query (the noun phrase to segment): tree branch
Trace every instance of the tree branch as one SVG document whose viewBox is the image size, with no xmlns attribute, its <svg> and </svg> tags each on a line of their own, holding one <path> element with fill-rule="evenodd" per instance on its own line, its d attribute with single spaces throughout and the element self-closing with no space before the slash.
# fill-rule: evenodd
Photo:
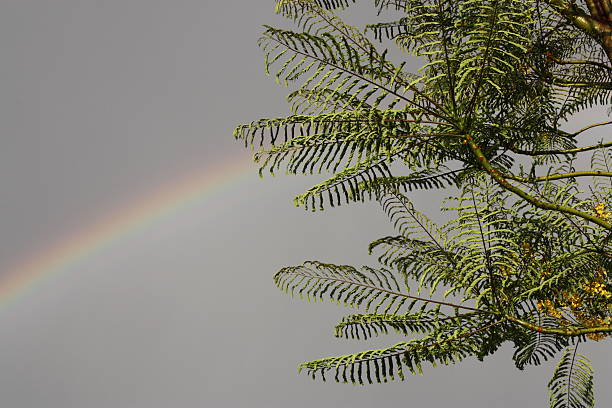
<svg viewBox="0 0 612 408">
<path fill-rule="evenodd" d="M 577 148 L 569 149 L 543 150 L 527 150 L 519 149 L 513 146 L 509 146 L 510 150 L 515 153 L 520 154 L 532 156 L 545 155 L 573 154 L 597 149 L 612 146 L 612 142 L 607 143 L 601 143 L 594 145 Z"/>
<path fill-rule="evenodd" d="M 611 121 L 607 121 L 593 124 L 585 127 L 581 129 L 576 132 L 569 135 L 570 136 L 576 136 L 583 132 L 593 128 L 595 127 L 607 125 L 612 124 L 612 119 Z"/>
<path fill-rule="evenodd" d="M 542 0 L 547 4 L 556 12 L 563 16 L 569 22 L 602 45 L 612 65 L 612 26 L 610 23 L 610 10 L 612 10 L 609 0 L 598 1 L 586 0 L 590 7 L 591 15 L 574 3 L 566 0 Z M 601 5 L 606 2 L 603 8 L 608 10 L 603 14 L 597 10 L 597 5 Z"/>
<path fill-rule="evenodd" d="M 501 186 L 505 189 L 514 193 L 536 207 L 548 210 L 558 211 L 564 213 L 574 215 L 596 224 L 608 230 L 612 230 L 612 223 L 606 221 L 594 215 L 566 206 L 537 199 L 524 191 L 508 182 L 504 176 L 500 174 L 498 170 L 494 169 L 482 152 L 479 146 L 475 144 L 472 137 L 468 135 L 466 138 L 466 142 L 477 159 L 481 167 Z"/>
<path fill-rule="evenodd" d="M 612 325 L 588 327 L 580 327 L 572 326 L 561 328 L 552 328 L 539 326 L 512 316 L 506 315 L 507 320 L 514 322 L 523 327 L 545 334 L 552 334 L 570 337 L 596 333 L 612 333 Z"/>
<path fill-rule="evenodd" d="M 612 177 L 612 172 L 592 171 L 582 171 L 580 172 L 576 172 L 556 174 L 551 175 L 532 178 L 525 178 L 508 174 L 500 173 L 501 176 L 505 178 L 517 181 L 530 183 L 548 181 L 571 178 L 588 176 L 601 177 Z"/>
<path fill-rule="evenodd" d="M 600 68 L 605 69 L 609 71 L 612 71 L 612 67 L 610 67 L 602 63 L 596 61 L 580 60 L 561 60 L 551 56 L 552 61 L 556 62 L 557 64 L 566 65 L 591 65 L 596 66 Z"/>
</svg>

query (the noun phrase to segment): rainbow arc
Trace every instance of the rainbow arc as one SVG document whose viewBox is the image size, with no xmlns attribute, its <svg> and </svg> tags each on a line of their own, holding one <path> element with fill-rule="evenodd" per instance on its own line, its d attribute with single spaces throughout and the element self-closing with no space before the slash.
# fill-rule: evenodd
<svg viewBox="0 0 612 408">
<path fill-rule="evenodd" d="M 246 178 L 252 165 L 248 159 L 241 157 L 191 173 L 155 189 L 150 193 L 116 208 L 98 221 L 62 238 L 4 271 L 0 277 L 0 299 L 5 303 L 18 297 L 41 282 L 84 260 L 121 237 L 135 230 L 188 206 L 192 202 L 201 201 Z"/>
</svg>

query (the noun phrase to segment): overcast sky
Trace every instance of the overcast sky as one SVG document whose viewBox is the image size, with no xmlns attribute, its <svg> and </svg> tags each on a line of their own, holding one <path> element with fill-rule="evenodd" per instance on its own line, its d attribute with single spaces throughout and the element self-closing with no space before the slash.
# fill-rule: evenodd
<svg viewBox="0 0 612 408">
<path fill-rule="evenodd" d="M 333 326 L 346 311 L 329 303 L 310 304 L 284 295 L 274 287 L 271 277 L 280 267 L 312 259 L 357 265 L 374 262 L 366 256 L 368 242 L 392 230 L 376 204 L 350 206 L 315 214 L 293 207 L 292 198 L 316 180 L 284 177 L 257 179 L 255 165 L 240 180 L 113 240 L 109 245 L 39 282 L 11 302 L 0 302 L 0 406 L 13 408 L 256 407 L 360 407 L 383 406 L 525 407 L 546 406 L 546 384 L 552 373 L 551 363 L 521 372 L 512 365 L 510 347 L 482 363 L 470 360 L 455 366 L 427 369 L 424 377 L 409 377 L 406 382 L 362 387 L 313 381 L 295 370 L 300 361 L 395 343 L 398 337 L 381 338 L 368 343 L 334 339 Z M 137 0 L 1 0 L 0 5 L 0 274 L 11 274 L 11 265 L 29 259 L 96 222 L 194 171 L 218 171 L 220 163 L 249 160 L 250 154 L 230 137 L 236 124 L 267 116 L 286 115 L 285 90 L 264 75 L 262 54 L 255 43 L 265 24 L 287 24 L 273 14 L 273 1 Z M 597 370 L 596 389 L 600 407 L 612 406 L 610 342 L 586 346 Z M 431 207 L 436 200 L 418 194 L 416 202 Z M 367 20 L 369 8 L 351 14 L 359 22 Z"/>
</svg>

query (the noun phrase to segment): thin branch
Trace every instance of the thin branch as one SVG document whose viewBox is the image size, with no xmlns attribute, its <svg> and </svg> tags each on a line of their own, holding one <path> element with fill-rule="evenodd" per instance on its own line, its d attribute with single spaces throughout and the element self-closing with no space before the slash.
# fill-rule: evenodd
<svg viewBox="0 0 612 408">
<path fill-rule="evenodd" d="M 593 65 L 607 70 L 611 72 L 612 72 L 612 68 L 600 62 L 595 61 L 581 60 L 562 60 L 558 59 L 553 56 L 549 57 L 555 62 L 562 65 Z"/>
<path fill-rule="evenodd" d="M 592 128 L 605 125 L 612 124 L 612 121 L 607 121 L 599 123 L 598 123 L 587 126 L 574 133 L 570 134 L 570 136 L 576 136 L 581 133 Z"/>
<path fill-rule="evenodd" d="M 389 119 L 385 118 L 381 120 L 382 125 L 388 122 L 394 123 L 392 122 L 404 122 L 422 124 L 420 123 L 428 124 L 432 124 L 444 126 L 453 126 L 449 123 L 436 121 L 422 120 L 397 119 Z"/>
<path fill-rule="evenodd" d="M 568 378 L 567 385 L 566 396 L 566 400 L 568 403 L 571 401 L 570 398 L 572 388 L 571 383 L 574 366 L 578 348 L 579 344 L 577 344 L 574 348 L 574 349 L 570 366 L 569 371 L 567 377 Z"/>
<path fill-rule="evenodd" d="M 527 321 L 522 320 L 510 315 L 505 315 L 506 319 L 526 328 L 539 332 L 539 333 L 559 335 L 569 337 L 581 336 L 586 334 L 605 333 L 612 333 L 612 325 L 597 326 L 589 327 L 580 327 L 572 326 L 560 328 L 555 328 L 545 327 L 533 324 Z"/>
<path fill-rule="evenodd" d="M 612 82 L 578 82 L 568 81 L 563 79 L 557 78 L 553 78 L 550 80 L 542 78 L 542 81 L 548 84 L 563 87 L 587 88 L 602 89 L 608 90 L 612 89 Z"/>
<path fill-rule="evenodd" d="M 486 267 L 493 296 L 495 303 L 499 305 L 499 302 L 497 294 L 497 290 L 491 268 L 490 252 L 486 245 L 486 241 L 482 226 L 480 215 L 478 211 L 474 194 L 473 190 L 470 190 L 475 213 L 477 219 L 480 232 L 481 241 L 482 243 L 486 261 L 487 264 Z"/>
<path fill-rule="evenodd" d="M 509 183 L 503 175 L 499 171 L 494 168 L 481 151 L 480 147 L 475 144 L 472 137 L 468 135 L 466 141 L 471 150 L 483 169 L 489 173 L 493 179 L 505 189 L 514 193 L 536 207 L 548 210 L 558 211 L 577 216 L 596 224 L 608 230 L 612 230 L 612 223 L 604 220 L 596 216 L 567 206 L 540 200 L 530 195 L 521 189 Z"/>
<path fill-rule="evenodd" d="M 516 176 L 510 174 L 500 173 L 496 171 L 498 173 L 504 178 L 527 183 L 540 182 L 571 178 L 590 176 L 597 177 L 612 177 L 612 172 L 592 171 L 586 171 L 566 173 L 556 174 L 551 175 L 532 178 L 527 178 Z"/>
<path fill-rule="evenodd" d="M 399 138 L 420 137 L 462 137 L 462 135 L 457 133 L 435 133 L 431 134 L 425 133 L 411 133 L 407 132 L 405 133 L 400 135 L 392 136 L 388 136 L 391 138 Z"/>
<path fill-rule="evenodd" d="M 601 143 L 594 145 L 577 148 L 567 149 L 545 150 L 525 150 L 517 148 L 514 146 L 510 146 L 510 150 L 515 153 L 520 154 L 532 156 L 545 155 L 571 154 L 583 152 L 612 146 L 612 142 L 607 143 Z M 572 135 L 574 136 L 587 129 L 584 129 Z M 598 126 L 594 125 L 590 127 Z"/>
</svg>

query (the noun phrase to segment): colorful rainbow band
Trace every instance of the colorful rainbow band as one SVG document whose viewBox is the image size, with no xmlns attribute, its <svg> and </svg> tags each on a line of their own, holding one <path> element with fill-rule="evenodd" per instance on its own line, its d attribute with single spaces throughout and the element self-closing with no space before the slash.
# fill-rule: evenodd
<svg viewBox="0 0 612 408">
<path fill-rule="evenodd" d="M 205 199 L 220 191 L 224 187 L 228 187 L 246 177 L 253 166 L 248 158 L 240 157 L 203 170 L 196 171 L 158 188 L 143 197 L 119 207 L 112 211 L 100 221 L 82 228 L 42 250 L 32 255 L 5 271 L 0 279 L 0 298 L 4 304 L 16 298 L 43 281 L 92 255 L 122 236 L 176 211 L 193 202 Z"/>
</svg>

